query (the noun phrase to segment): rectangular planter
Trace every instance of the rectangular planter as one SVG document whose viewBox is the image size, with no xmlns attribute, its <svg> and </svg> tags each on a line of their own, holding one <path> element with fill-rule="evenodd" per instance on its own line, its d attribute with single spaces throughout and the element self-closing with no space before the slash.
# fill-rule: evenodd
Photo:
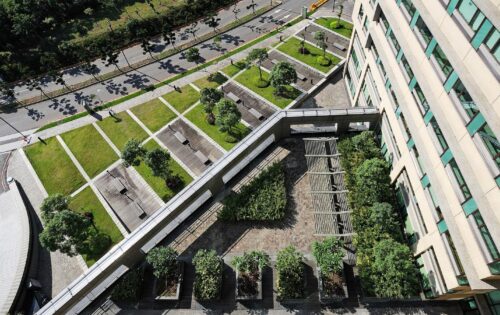
<svg viewBox="0 0 500 315">
<path fill-rule="evenodd" d="M 248 296 L 238 295 L 239 291 L 239 282 L 238 280 L 240 276 L 240 274 L 238 270 L 236 270 L 235 292 L 236 300 L 239 301 L 260 300 L 262 300 L 262 273 L 263 273 L 261 268 L 259 268 L 258 275 L 259 273 L 259 278 L 257 282 L 257 294 L 250 296 Z"/>
<path fill-rule="evenodd" d="M 348 298 L 348 293 L 347 286 L 345 280 L 345 272 L 343 268 L 341 276 L 343 281 L 342 286 L 342 288 L 343 294 L 338 294 L 328 295 L 324 290 L 324 280 L 322 275 L 321 270 L 318 266 L 316 269 L 316 273 L 318 281 L 318 289 L 320 302 L 325 303 L 339 302 L 343 300 L 344 299 Z"/>
<path fill-rule="evenodd" d="M 177 283 L 176 294 L 171 296 L 167 296 L 159 295 L 155 297 L 155 300 L 164 300 L 175 301 L 180 299 L 181 287 L 183 282 L 184 268 L 184 262 L 180 261 L 178 263 L 178 279 Z M 157 292 L 157 284 L 158 286 L 159 279 L 155 277 L 153 288 L 155 295 Z"/>
<path fill-rule="evenodd" d="M 285 304 L 293 305 L 296 304 L 300 304 L 305 303 L 307 294 L 306 295 L 305 293 L 303 298 L 282 298 L 278 295 L 277 299 L 280 303 Z M 307 277 L 305 269 L 305 266 L 303 266 L 303 287 L 304 291 L 306 290 L 307 286 Z M 279 278 L 278 272 L 275 272 L 276 276 L 275 282 L 276 286 L 275 290 L 277 291 L 278 278 Z"/>
</svg>

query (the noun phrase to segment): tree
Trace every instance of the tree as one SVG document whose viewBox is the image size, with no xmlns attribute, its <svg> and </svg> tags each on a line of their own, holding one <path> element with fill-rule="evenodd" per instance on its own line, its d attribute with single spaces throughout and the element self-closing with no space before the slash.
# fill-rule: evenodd
<svg viewBox="0 0 500 315">
<path fill-rule="evenodd" d="M 170 247 L 160 246 L 152 249 L 147 255 L 146 259 L 149 264 L 153 267 L 153 273 L 156 277 L 160 279 L 164 279 L 169 278 L 175 275 L 177 270 L 178 257 L 178 253 L 174 249 Z"/>
<path fill-rule="evenodd" d="M 195 47 L 190 47 L 185 53 L 186 58 L 189 62 L 193 62 L 197 63 L 198 62 L 200 58 L 199 49 Z"/>
<path fill-rule="evenodd" d="M 199 29 L 197 26 L 199 22 L 195 21 L 186 29 L 186 32 L 191 34 L 195 40 L 197 39 L 196 36 L 196 34 Z"/>
<path fill-rule="evenodd" d="M 217 32 L 217 27 L 218 27 L 221 20 L 215 13 L 211 12 L 209 12 L 206 16 L 203 21 L 207 26 L 213 28 L 214 32 Z"/>
<path fill-rule="evenodd" d="M 340 273 L 343 268 L 343 256 L 344 258 L 343 241 L 336 237 L 332 236 L 325 239 L 321 242 L 315 241 L 312 245 L 312 252 L 323 274 Z"/>
<path fill-rule="evenodd" d="M 326 50 L 327 46 L 326 42 L 327 38 L 325 32 L 320 30 L 320 31 L 315 32 L 314 37 L 319 48 L 320 47 L 323 51 L 323 58 L 326 58 Z"/>
<path fill-rule="evenodd" d="M 391 181 L 389 176 L 390 170 L 389 164 L 384 160 L 377 158 L 374 158 L 366 161 L 355 171 L 355 185 L 354 190 L 352 193 L 353 198 L 352 199 L 353 205 L 357 208 L 364 206 L 370 206 L 377 202 L 392 201 Z"/>
<path fill-rule="evenodd" d="M 143 158 L 146 154 L 147 150 L 141 146 L 141 142 L 135 139 L 130 139 L 132 140 L 127 141 L 123 150 L 122 151 L 122 158 L 124 161 L 126 166 L 133 165 L 139 165 L 140 161 L 140 158 Z"/>
<path fill-rule="evenodd" d="M 46 98 L 50 99 L 50 96 L 46 94 L 44 90 L 42 89 L 41 84 L 37 79 L 29 79 L 26 83 L 28 90 L 32 91 L 34 89 L 39 90 Z"/>
<path fill-rule="evenodd" d="M 39 239 L 42 246 L 50 251 L 55 251 L 57 250 L 70 256 L 74 256 L 85 251 L 85 242 L 88 236 L 89 227 L 91 226 L 90 220 L 81 214 L 68 210 L 63 210 L 53 214 L 51 219 L 46 224 L 43 231 L 39 235 Z"/>
<path fill-rule="evenodd" d="M 213 42 L 217 49 L 217 50 L 221 50 L 222 49 L 221 44 L 222 39 L 220 35 L 218 35 L 213 38 Z"/>
<path fill-rule="evenodd" d="M 370 266 L 367 272 L 369 277 L 369 283 L 373 285 L 373 290 L 377 297 L 402 298 L 407 298 L 417 294 L 419 286 L 417 271 L 414 264 L 413 255 L 409 247 L 390 239 L 378 242 L 375 246 L 373 250 L 374 255 L 373 262 Z"/>
<path fill-rule="evenodd" d="M 154 176 L 164 179 L 166 183 L 169 188 L 173 188 L 177 186 L 181 181 L 179 176 L 173 174 L 169 164 L 170 156 L 168 152 L 162 149 L 158 148 L 147 152 L 145 159 L 146 164 L 152 171 Z"/>
<path fill-rule="evenodd" d="M 68 209 L 68 204 L 69 200 L 67 196 L 58 193 L 56 194 L 50 195 L 44 199 L 41 205 L 40 209 L 42 214 L 42 218 L 46 224 L 52 218 L 55 213 Z"/>
<path fill-rule="evenodd" d="M 277 284 L 278 294 L 280 298 L 302 298 L 304 294 L 304 269 L 303 262 L 304 258 L 302 254 L 297 251 L 293 246 L 289 246 L 278 252 L 276 262 L 276 268 L 278 275 L 277 279 L 278 283 Z"/>
<path fill-rule="evenodd" d="M 353 227 L 355 231 L 365 231 L 369 229 L 380 235 L 385 234 L 398 241 L 402 240 L 401 235 L 401 228 L 397 217 L 391 204 L 384 202 L 380 203 L 376 202 L 370 207 L 362 207 L 353 212 L 352 219 Z"/>
<path fill-rule="evenodd" d="M 72 90 L 66 85 L 66 82 L 63 77 L 63 73 L 61 71 L 57 71 L 53 70 L 54 71 L 49 71 L 48 76 L 57 84 L 62 85 L 68 89 L 68 90 Z"/>
<path fill-rule="evenodd" d="M 270 264 L 270 260 L 269 255 L 262 251 L 252 251 L 250 252 L 246 252 L 241 256 L 236 256 L 232 259 L 231 263 L 239 272 L 254 273 L 260 269 L 261 270 Z"/>
<path fill-rule="evenodd" d="M 275 89 L 274 93 L 278 96 L 283 96 L 287 91 L 285 86 L 297 82 L 297 74 L 293 65 L 287 62 L 282 61 L 273 66 L 270 77 L 270 83 Z"/>
<path fill-rule="evenodd" d="M 173 29 L 170 23 L 167 22 L 163 24 L 162 29 L 162 33 L 163 39 L 166 43 L 168 46 L 168 44 L 172 45 L 173 48 L 176 49 L 175 45 L 176 39 L 176 35 L 173 31 Z"/>
<path fill-rule="evenodd" d="M 79 250 L 80 254 L 85 254 L 93 256 L 99 256 L 107 250 L 110 246 L 112 242 L 110 236 L 104 233 L 99 232 L 95 227 L 87 230 L 88 234 L 85 240 L 79 248 L 82 248 Z"/>
<path fill-rule="evenodd" d="M 94 64 L 88 59 L 84 61 L 81 66 L 82 70 L 87 73 L 92 75 L 97 82 L 99 82 L 100 81 L 98 77 L 96 75 L 99 71 L 98 67 Z"/>
<path fill-rule="evenodd" d="M 149 54 L 152 59 L 155 59 L 152 54 L 154 46 L 152 43 L 151 45 L 150 38 L 145 37 L 147 38 L 143 38 L 141 42 L 141 47 L 143 50 L 143 54 Z"/>
<path fill-rule="evenodd" d="M 238 14 L 241 10 L 237 8 L 237 3 L 235 3 L 233 8 L 232 11 L 234 15 L 236 20 L 239 20 L 238 15 Z"/>
<path fill-rule="evenodd" d="M 207 113 L 207 118 L 206 116 L 207 121 L 211 124 L 215 124 L 215 117 L 213 113 L 213 110 L 216 104 L 224 97 L 224 93 L 221 91 L 215 88 L 203 88 L 200 92 L 201 96 L 199 101 L 203 104 L 205 113 Z"/>
<path fill-rule="evenodd" d="M 218 256 L 214 250 L 199 249 L 195 255 L 192 261 L 195 268 L 195 274 L 194 293 L 197 299 L 206 300 L 214 299 L 220 296 L 222 284 L 222 272 L 223 263 L 222 259 Z"/>
<path fill-rule="evenodd" d="M 251 8 L 254 15 L 255 13 L 255 8 L 259 5 L 253 1 L 255 0 L 251 0 L 251 5 L 250 3 L 247 7 L 247 9 L 250 9 Z"/>
<path fill-rule="evenodd" d="M 241 118 L 241 114 L 236 105 L 232 100 L 225 99 L 221 99 L 216 105 L 216 113 L 217 111 L 216 119 L 216 123 L 221 131 L 231 133 L 233 128 L 238 124 Z"/>
<path fill-rule="evenodd" d="M 268 58 L 268 54 L 266 49 L 264 48 L 254 48 L 249 54 L 247 58 L 248 62 L 256 62 L 258 66 L 259 71 L 260 81 L 264 81 L 263 77 L 262 76 L 262 71 L 261 66 L 262 62 Z"/>
<path fill-rule="evenodd" d="M 106 62 L 105 66 L 107 67 L 110 65 L 114 65 L 120 72 L 121 70 L 118 65 L 118 57 L 119 53 L 118 52 L 114 52 L 110 46 L 104 46 L 102 51 L 103 55 L 101 58 L 102 60 Z"/>
</svg>

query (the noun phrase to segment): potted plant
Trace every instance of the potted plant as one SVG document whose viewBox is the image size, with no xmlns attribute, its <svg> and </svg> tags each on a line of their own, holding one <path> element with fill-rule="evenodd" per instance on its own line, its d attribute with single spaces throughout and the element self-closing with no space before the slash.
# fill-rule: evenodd
<svg viewBox="0 0 500 315">
<path fill-rule="evenodd" d="M 199 301 L 210 300 L 215 300 L 220 298 L 222 285 L 223 263 L 222 259 L 218 256 L 214 250 L 209 250 L 201 249 L 196 254 L 193 259 L 195 270 L 194 295 Z"/>
<path fill-rule="evenodd" d="M 178 260 L 178 253 L 172 248 L 163 246 L 154 248 L 149 252 L 146 258 L 147 262 L 152 266 L 155 277 L 154 287 L 155 300 L 178 300 L 180 296 L 181 285 L 183 278 L 183 262 Z"/>
<path fill-rule="evenodd" d="M 347 297 L 347 287 L 345 281 L 345 277 L 343 263 L 344 252 L 342 247 L 344 242 L 336 237 L 329 237 L 320 242 L 317 241 L 312 244 L 312 251 L 318 265 L 317 269 L 320 300 L 322 302 L 327 302 L 338 301 Z"/>
<path fill-rule="evenodd" d="M 231 263 L 236 269 L 236 300 L 262 300 L 262 269 L 269 265 L 269 256 L 265 253 L 261 251 L 252 251 L 242 254 L 244 255 L 234 257 Z"/>
<path fill-rule="evenodd" d="M 304 259 L 303 255 L 296 250 L 293 246 L 288 246 L 278 253 L 276 262 L 277 280 L 277 284 L 278 300 L 291 300 L 302 299 L 305 294 L 305 278 L 303 261 Z"/>
</svg>

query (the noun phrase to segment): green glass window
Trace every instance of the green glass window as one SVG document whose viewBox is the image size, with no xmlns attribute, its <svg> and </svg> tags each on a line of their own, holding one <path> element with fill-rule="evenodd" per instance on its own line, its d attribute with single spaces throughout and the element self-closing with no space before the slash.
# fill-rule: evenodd
<svg viewBox="0 0 500 315">
<path fill-rule="evenodd" d="M 399 118 L 402 124 L 403 128 L 405 132 L 406 139 L 407 141 L 412 138 L 411 132 L 410 131 L 403 114 L 400 114 Z"/>
<path fill-rule="evenodd" d="M 391 43 L 392 43 L 395 50 L 397 52 L 399 51 L 401 47 L 400 47 L 399 43 L 396 38 L 393 31 L 391 30 L 392 31 L 388 32 L 388 37 Z"/>
<path fill-rule="evenodd" d="M 373 104 L 370 93 L 368 89 L 368 85 L 366 83 L 366 79 L 365 81 L 362 88 L 362 93 L 365 99 L 366 105 L 366 106 L 371 107 L 373 107 Z"/>
<path fill-rule="evenodd" d="M 383 14 L 383 12 L 380 16 L 380 20 L 382 23 L 384 30 L 386 31 L 388 30 L 390 26 L 389 23 Z"/>
<path fill-rule="evenodd" d="M 470 191 L 460 170 L 457 163 L 456 163 L 455 159 L 451 159 L 453 160 L 450 160 L 449 165 L 452 171 L 458 185 L 462 193 L 465 200 L 469 200 L 472 196 Z"/>
<path fill-rule="evenodd" d="M 469 118 L 473 118 L 479 111 L 476 104 L 475 103 L 460 79 L 458 79 L 452 89 L 453 89 L 457 96 L 460 102 L 462 107 L 465 111 Z"/>
<path fill-rule="evenodd" d="M 431 40 L 432 40 L 433 36 L 432 34 L 421 17 L 419 17 L 416 22 L 415 27 L 422 37 L 425 43 L 428 45 Z"/>
<path fill-rule="evenodd" d="M 488 124 L 485 124 L 482 128 L 478 130 L 478 134 L 479 134 L 488 151 L 492 157 L 496 164 L 499 169 L 500 169 L 500 144 L 498 140 Z"/>
<path fill-rule="evenodd" d="M 436 197 L 435 193 L 430 184 L 429 185 L 427 188 L 429 192 L 430 197 L 434 207 L 437 218 L 438 216 L 438 221 L 442 220 L 443 218 L 442 211 L 441 213 L 440 207 L 437 201 L 437 197 Z"/>
<path fill-rule="evenodd" d="M 484 14 L 477 8 L 473 1 L 469 0 L 462 0 L 457 7 L 459 12 L 465 20 L 471 27 L 474 32 L 478 30 L 485 18 Z"/>
<path fill-rule="evenodd" d="M 421 89 L 421 88 L 418 83 L 417 83 L 414 88 L 414 93 L 416 96 L 418 101 L 419 109 L 423 117 L 429 110 L 429 105 L 423 92 Z"/>
<path fill-rule="evenodd" d="M 430 298 L 434 297 L 431 286 L 429 278 L 429 276 L 426 269 L 425 268 L 422 256 L 420 256 L 416 259 L 417 267 L 421 276 L 421 281 L 423 292 L 426 298 Z"/>
<path fill-rule="evenodd" d="M 435 49 L 434 49 L 432 54 L 436 60 L 440 68 L 445 76 L 447 77 L 453 72 L 453 68 L 447 57 L 444 52 L 440 47 L 439 45 L 436 45 Z"/>
<path fill-rule="evenodd" d="M 409 14 L 411 16 L 415 15 L 416 9 L 413 4 L 411 0 L 402 0 L 401 3 L 406 10 Z"/>
<path fill-rule="evenodd" d="M 481 235 L 490 254 L 494 260 L 499 260 L 500 258 L 500 254 L 492 238 L 486 225 L 485 224 L 483 219 L 479 211 L 477 211 L 472 214 L 474 218 L 477 225 L 479 231 Z"/>
<path fill-rule="evenodd" d="M 449 246 L 454 260 L 457 266 L 460 275 L 464 275 L 465 273 L 459 256 L 453 241 L 449 232 L 450 231 L 447 231 L 444 233 L 446 237 L 446 240 Z"/>
<path fill-rule="evenodd" d="M 495 290 L 497 291 L 493 291 L 486 294 L 489 307 L 493 315 L 500 315 L 500 290 Z"/>
<path fill-rule="evenodd" d="M 492 30 L 486 38 L 485 40 L 485 44 L 488 48 L 497 61 L 500 62 L 500 32 L 496 29 L 492 29 Z"/>
<path fill-rule="evenodd" d="M 443 151 L 443 152 L 447 150 L 449 148 L 446 140 L 435 118 L 434 117 L 430 120 L 430 124 L 433 129 L 436 136 L 441 147 Z"/>
<path fill-rule="evenodd" d="M 352 48 L 352 54 L 351 54 L 353 62 L 354 62 L 355 70 L 358 78 L 361 72 L 361 66 L 357 55 L 354 48 L 353 50 Z"/>
<path fill-rule="evenodd" d="M 408 61 L 404 55 L 403 55 L 401 59 L 401 63 L 403 66 L 410 80 L 414 77 L 414 74 Z"/>
</svg>

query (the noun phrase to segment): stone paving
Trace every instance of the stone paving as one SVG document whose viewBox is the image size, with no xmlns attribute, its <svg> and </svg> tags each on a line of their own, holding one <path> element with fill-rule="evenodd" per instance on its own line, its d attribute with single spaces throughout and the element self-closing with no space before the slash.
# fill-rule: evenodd
<svg viewBox="0 0 500 315">
<path fill-rule="evenodd" d="M 306 101 L 301 104 L 300 108 L 329 108 L 334 109 L 347 108 L 351 107 L 348 92 L 345 81 L 343 77 L 342 72 L 338 72 L 337 74 L 333 76 L 329 82 L 325 84 L 323 88 L 317 92 L 311 95 Z"/>
</svg>

